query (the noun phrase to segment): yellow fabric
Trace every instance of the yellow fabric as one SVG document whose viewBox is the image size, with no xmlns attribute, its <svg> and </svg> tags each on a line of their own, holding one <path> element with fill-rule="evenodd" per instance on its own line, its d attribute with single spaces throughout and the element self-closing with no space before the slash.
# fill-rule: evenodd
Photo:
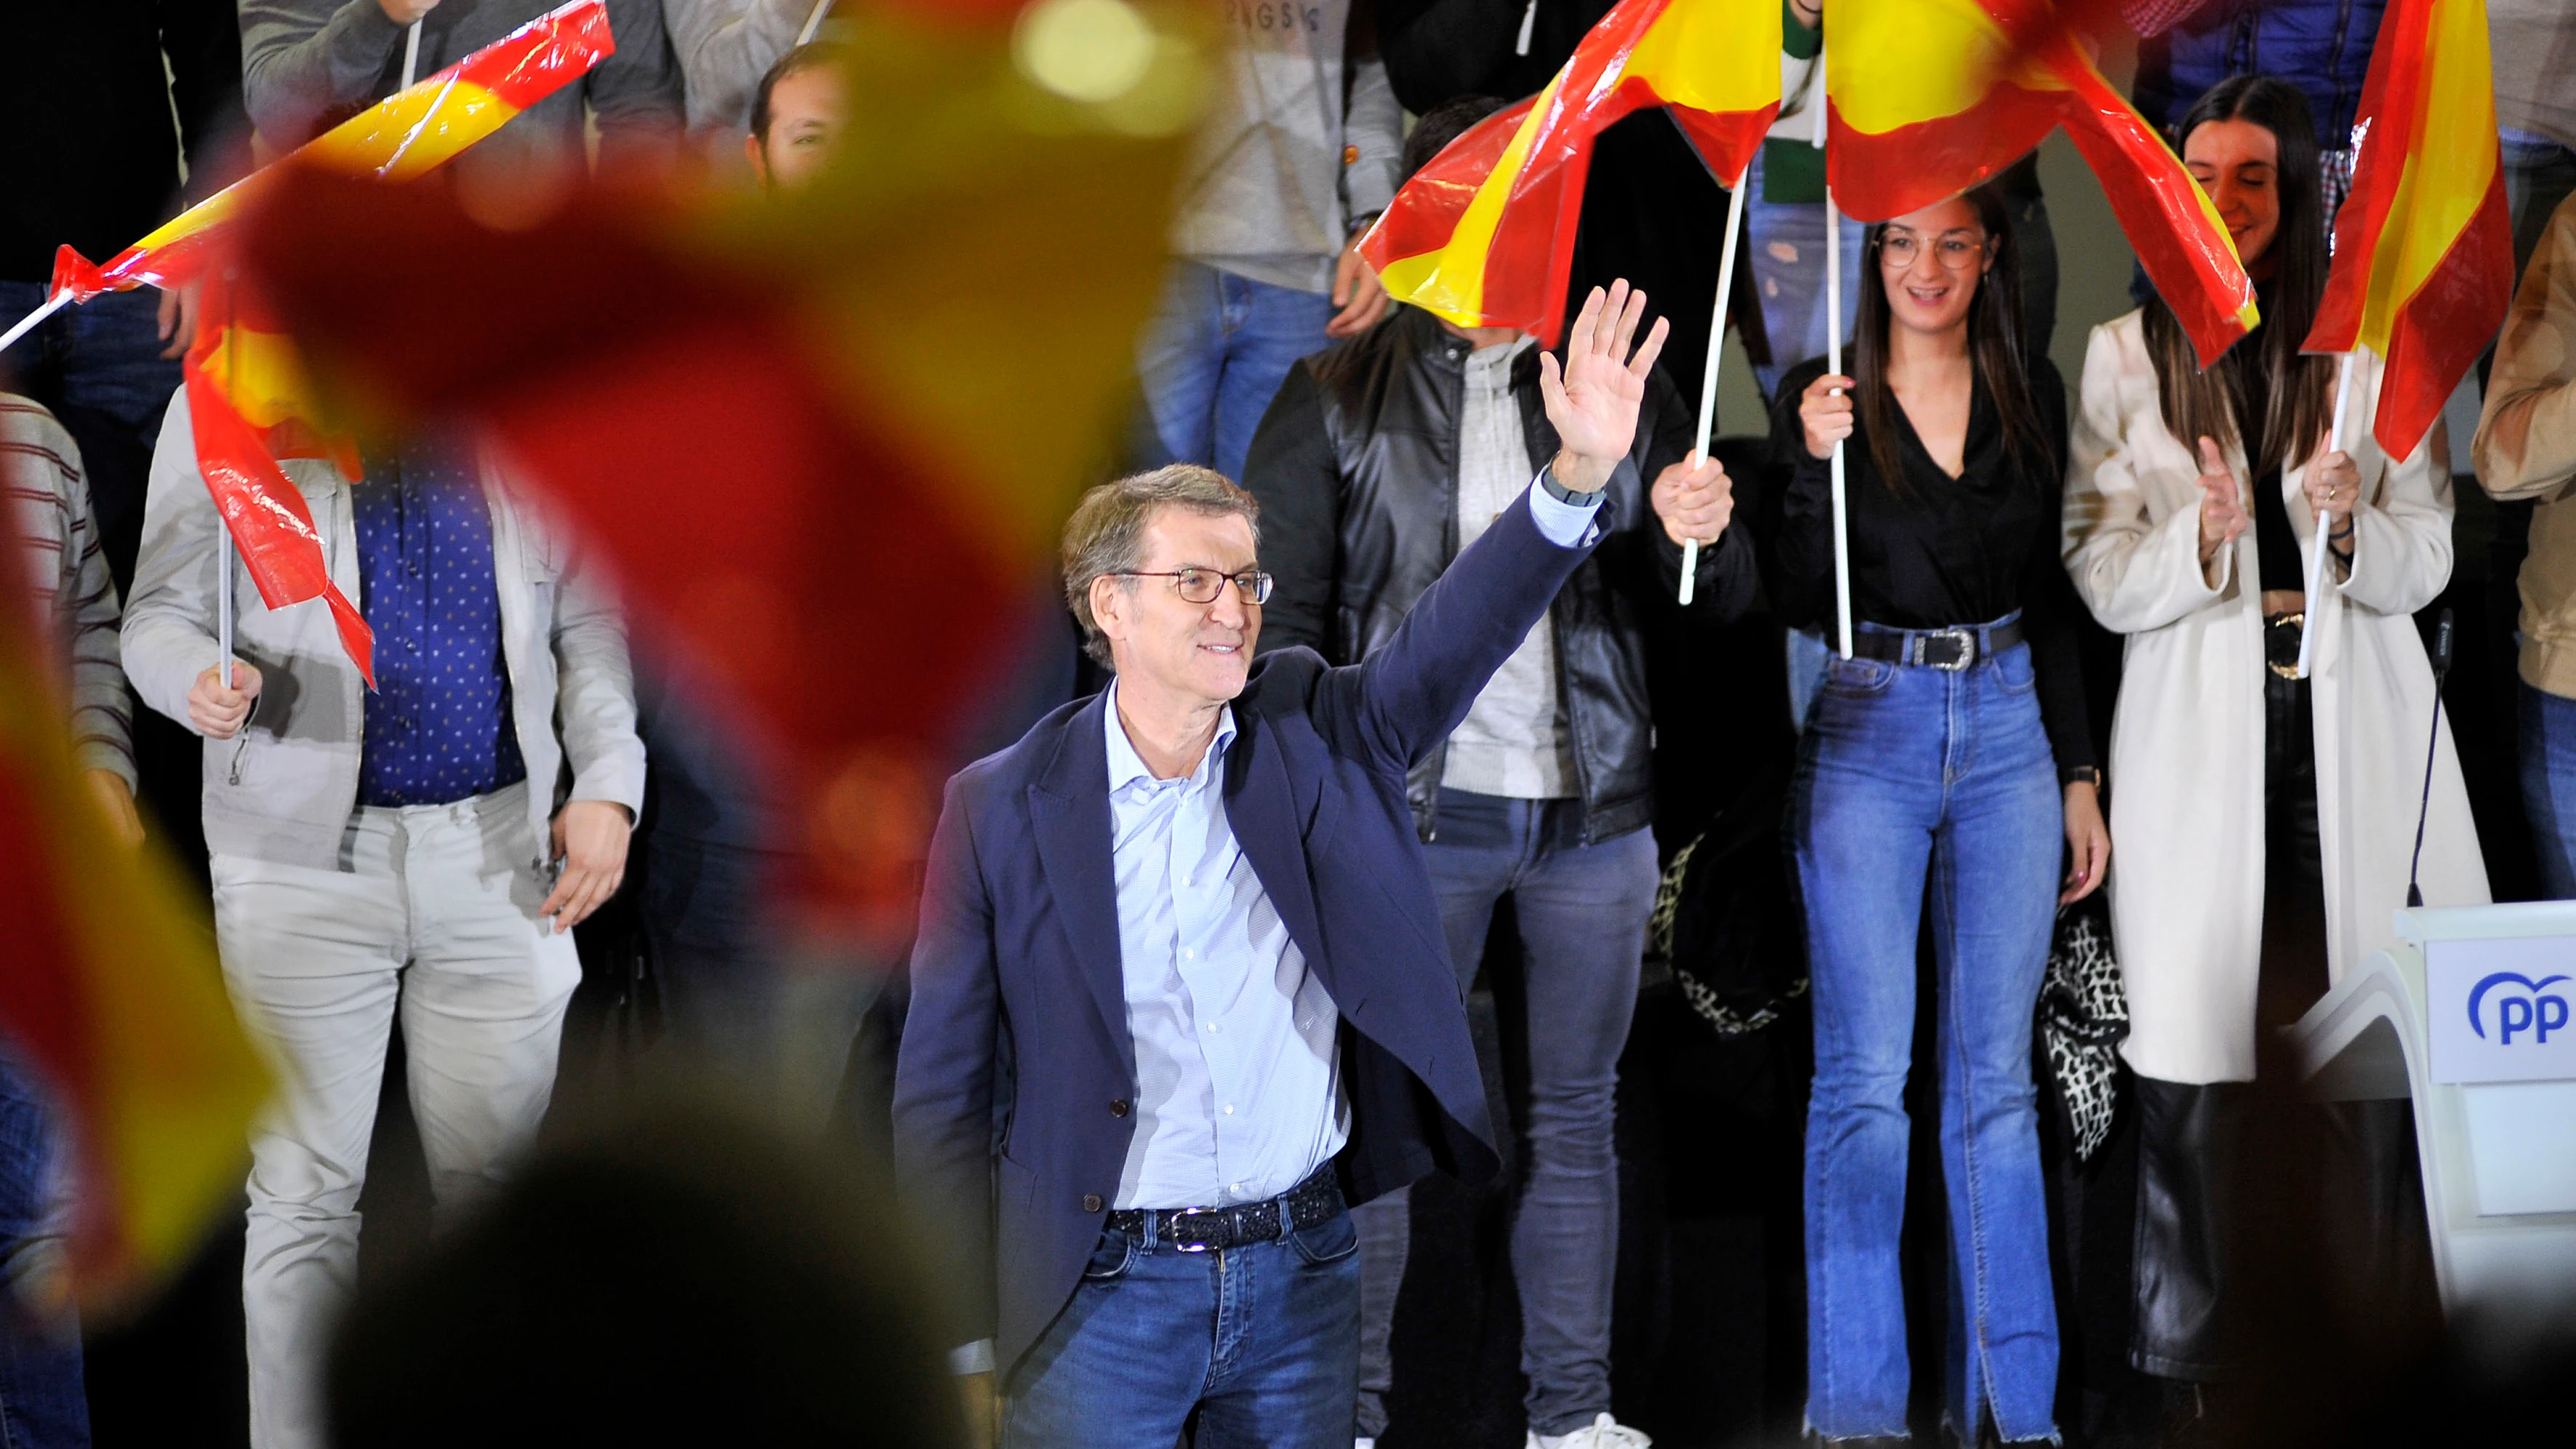
<svg viewBox="0 0 2576 1449">
<path fill-rule="evenodd" d="M 185 1259 L 223 1202 L 240 1192 L 249 1120 L 267 1095 L 269 1077 L 239 1029 L 225 996 L 209 939 L 193 919 L 177 869 L 155 852 L 128 850 L 111 839 L 78 774 L 57 698 L 17 629 L 0 628 L 0 768 L 17 777 L 33 819 L 0 821 L 0 829 L 27 832 L 48 864 L 70 956 L 63 960 L 13 960 L 12 969 L 63 974 L 87 1021 L 90 1076 L 87 1095 L 66 1102 L 83 1132 L 92 1197 L 75 1245 L 82 1298 L 93 1307 L 130 1293 Z"/>
<path fill-rule="evenodd" d="M 404 181 L 443 164 L 520 114 L 481 86 L 460 79 L 422 82 L 381 102 L 311 141 L 296 156 L 337 170 L 370 175 L 389 181 Z"/>
<path fill-rule="evenodd" d="M 1716 113 L 1754 112 L 1781 100 L 1779 54 L 1784 44 L 1780 7 L 1765 0 L 1679 0 L 1648 28 L 1632 52 L 1623 74 L 1646 80 L 1666 103 Z"/>
<path fill-rule="evenodd" d="M 1837 0 L 1826 32 L 1826 91 L 1841 124 L 1871 136 L 1958 114 L 1979 104 L 1996 84 L 2006 81 L 2032 91 L 2068 89 L 2065 83 L 2032 55 L 2016 56 L 2007 36 L 1977 0 Z"/>
<path fill-rule="evenodd" d="M 1479 187 L 1445 247 L 1391 262 L 1379 279 L 1392 297 L 1421 307 L 1462 326 L 1483 326 L 1482 287 L 1486 262 L 1512 188 L 1524 168 L 1536 136 L 1556 102 L 1564 71 L 1542 90 L 1492 172 Z"/>
<path fill-rule="evenodd" d="M 2397 316 L 2445 258 L 2486 199 L 2498 162 L 2497 124 L 2484 0 L 2434 0 L 2428 28 L 2425 82 L 2418 97 L 2414 145 L 2405 156 L 2400 182 L 2375 250 L 2358 333 L 2358 343 L 2386 357 Z"/>
</svg>

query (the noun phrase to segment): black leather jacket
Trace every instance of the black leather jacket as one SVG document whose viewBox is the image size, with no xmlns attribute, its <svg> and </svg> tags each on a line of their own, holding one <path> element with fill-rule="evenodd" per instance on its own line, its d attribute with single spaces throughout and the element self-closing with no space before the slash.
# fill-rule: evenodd
<svg viewBox="0 0 2576 1449">
<path fill-rule="evenodd" d="M 1259 651 L 1308 645 L 1336 664 L 1355 662 L 1385 644 L 1414 603 L 1457 553 L 1458 438 L 1468 346 L 1424 311 L 1400 306 L 1373 330 L 1301 361 L 1294 367 L 1252 441 L 1244 483 L 1261 501 L 1261 559 L 1278 582 L 1264 616 Z M 1652 816 L 1651 723 L 1641 620 L 1656 608 L 1713 626 L 1748 610 L 1758 590 L 1754 550 L 1740 522 L 1700 555 L 1695 602 L 1685 611 L 1676 601 L 1682 550 L 1665 535 L 1648 499 L 1649 481 L 1691 448 L 1694 417 L 1660 370 L 1650 379 L 1630 459 L 1616 470 L 1603 503 L 1605 539 L 1559 593 L 1549 612 L 1589 841 L 1609 839 L 1648 824 Z M 1560 448 L 1539 394 L 1537 348 L 1518 357 L 1512 375 L 1533 466 L 1545 464 Z M 1437 839 L 1436 801 L 1446 748 L 1416 764 L 1407 791 L 1423 840 Z"/>
</svg>

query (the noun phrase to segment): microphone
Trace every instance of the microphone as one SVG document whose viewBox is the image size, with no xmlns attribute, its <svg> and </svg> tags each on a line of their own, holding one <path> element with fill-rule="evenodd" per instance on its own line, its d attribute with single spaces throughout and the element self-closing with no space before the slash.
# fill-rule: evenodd
<svg viewBox="0 0 2576 1449">
<path fill-rule="evenodd" d="M 2431 662 L 2436 687 L 2432 729 L 2428 744 L 2427 762 L 2407 893 L 2407 905 L 2411 908 L 2422 907 L 2424 903 L 2418 882 L 2434 761 L 2437 754 L 2442 701 L 2441 690 L 2453 657 L 2454 611 L 2446 606 L 2439 617 L 2431 653 Z"/>
</svg>

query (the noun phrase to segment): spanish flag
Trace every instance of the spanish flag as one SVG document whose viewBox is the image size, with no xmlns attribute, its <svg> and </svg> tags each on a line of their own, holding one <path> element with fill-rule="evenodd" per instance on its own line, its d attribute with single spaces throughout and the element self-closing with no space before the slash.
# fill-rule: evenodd
<svg viewBox="0 0 2576 1449">
<path fill-rule="evenodd" d="M 279 457 L 329 458 L 354 482 L 360 471 L 353 446 L 320 430 L 306 377 L 290 339 L 213 263 L 235 218 L 289 168 L 306 167 L 385 182 L 410 181 L 449 161 L 555 90 L 583 76 L 614 51 L 603 0 L 574 0 L 352 118 L 170 221 L 100 267 L 66 246 L 59 251 L 52 290 L 83 301 L 108 290 L 202 282 L 200 333 L 183 366 L 200 467 L 265 604 L 272 609 L 324 599 L 349 656 L 372 687 L 372 633 L 356 606 L 329 580 L 322 543 L 301 493 L 276 465 Z"/>
<path fill-rule="evenodd" d="M 283 158 L 185 211 L 102 265 L 93 265 L 66 245 L 58 254 L 51 292 L 71 290 L 81 302 L 104 291 L 183 282 L 202 274 L 208 239 L 286 165 L 305 164 L 386 181 L 407 181 L 444 164 L 556 90 L 594 68 L 614 50 L 604 0 L 575 0 L 521 27 L 458 63 L 374 105 Z"/>
<path fill-rule="evenodd" d="M 2500 162 L 2485 0 L 2393 0 L 2385 13 L 2354 126 L 2353 188 L 2338 215 L 2333 264 L 2318 316 L 2303 348 L 2311 352 L 2347 352 L 2364 345 L 2385 360 L 2373 434 L 2390 457 L 2407 457 L 2424 437 L 2452 392 L 2497 333 L 2511 306 L 2514 270 L 2511 228 Z"/>
<path fill-rule="evenodd" d="M 73 1229 L 75 1281 L 90 1305 L 112 1300 L 176 1265 L 242 1180 L 247 1124 L 267 1093 L 268 1079 L 227 1004 L 210 939 L 181 904 L 184 887 L 172 866 L 114 842 L 83 787 L 64 725 L 68 708 L 49 683 L 26 609 L 0 609 L 0 879 L 8 882 L 9 940 L 0 954 L 0 1016 L 13 1048 L 43 1076 L 66 1124 L 80 1189 Z"/>
<path fill-rule="evenodd" d="M 1639 108 L 1665 106 L 1720 180 L 1740 179 L 1780 106 L 1781 7 L 1776 0 L 1622 0 L 1584 37 L 1563 69 L 1534 99 L 1488 118 L 1454 142 L 1403 187 L 1360 247 L 1391 295 L 1465 326 L 1508 326 L 1539 335 L 1553 346 L 1561 328 L 1590 151 L 1598 132 Z"/>
<path fill-rule="evenodd" d="M 211 271 L 204 281 L 198 335 L 182 364 L 198 469 L 263 601 L 271 611 L 320 598 L 330 611 L 344 650 L 372 689 L 372 631 L 359 609 L 329 577 L 326 550 L 302 491 L 284 475 L 279 458 L 329 458 L 354 483 L 361 473 L 353 444 L 318 431 L 310 420 L 318 415 L 298 352 L 283 329 L 227 269 Z"/>
<path fill-rule="evenodd" d="M 2048 0 L 1835 0 L 1826 25 L 1829 185 L 1836 203 L 1856 219 L 1881 220 L 1910 212 L 1976 186 L 2016 161 L 2061 124 L 2094 172 L 2146 272 L 2191 337 L 2204 367 L 2254 327 L 2258 317 L 2253 290 L 2213 205 L 2144 118 L 2105 80 Z"/>
</svg>

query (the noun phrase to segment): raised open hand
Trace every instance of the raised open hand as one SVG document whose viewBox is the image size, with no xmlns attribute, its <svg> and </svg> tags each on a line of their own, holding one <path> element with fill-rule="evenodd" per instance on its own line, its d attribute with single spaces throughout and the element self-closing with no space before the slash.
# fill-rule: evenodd
<svg viewBox="0 0 2576 1449">
<path fill-rule="evenodd" d="M 1566 488 L 1587 493 L 1602 488 L 1633 443 L 1645 383 L 1669 329 L 1667 320 L 1659 318 L 1643 342 L 1630 348 L 1645 312 L 1646 296 L 1617 279 L 1605 293 L 1597 287 L 1590 293 L 1567 336 L 1562 367 L 1554 354 L 1541 354 L 1540 383 L 1547 415 L 1563 447 L 1552 467 L 1557 481 Z"/>
</svg>

